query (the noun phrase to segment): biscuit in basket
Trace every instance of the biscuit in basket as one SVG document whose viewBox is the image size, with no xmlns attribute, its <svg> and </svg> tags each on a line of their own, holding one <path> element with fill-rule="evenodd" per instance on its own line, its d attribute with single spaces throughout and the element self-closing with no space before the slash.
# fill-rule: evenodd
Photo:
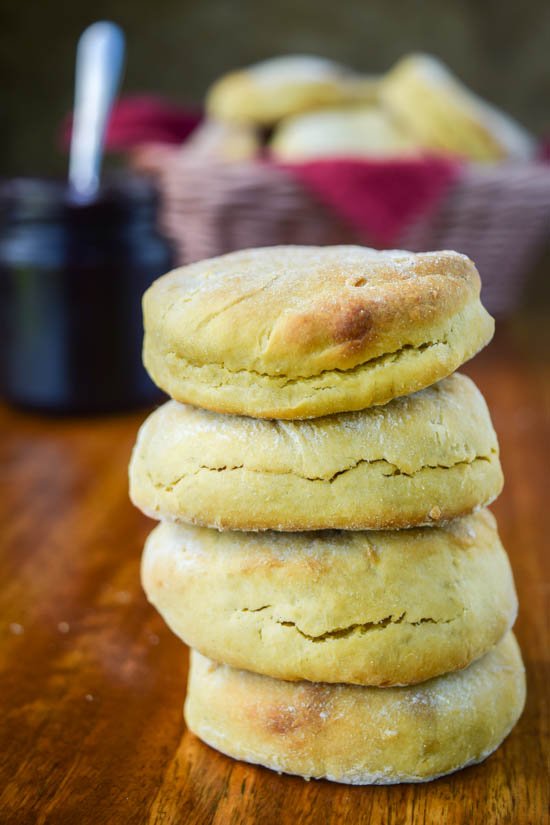
<svg viewBox="0 0 550 825">
<path fill-rule="evenodd" d="M 301 114 L 284 120 L 277 128 L 270 145 L 272 155 L 282 161 L 302 161 L 320 158 L 333 157 L 359 158 L 374 157 L 409 156 L 419 151 L 418 143 L 400 129 L 397 123 L 388 112 L 379 107 L 372 106 L 364 107 L 339 107 Z"/>
<path fill-rule="evenodd" d="M 270 59 L 225 75 L 214 84 L 208 93 L 206 103 L 209 115 L 220 120 L 252 123 L 261 126 L 270 126 L 282 118 L 306 110 L 353 100 L 370 100 L 375 96 L 376 81 L 372 78 L 358 76 L 346 67 L 327 59 L 306 55 L 287 55 Z"/>
<path fill-rule="evenodd" d="M 498 537 L 495 520 L 487 509 L 440 526 L 398 531 L 322 531 L 315 533 L 242 533 L 166 523 L 159 524 L 147 539 L 142 562 L 142 581 L 145 592 L 170 627 L 185 642 L 213 660 L 280 679 L 386 686 L 416 683 L 466 666 L 492 648 L 512 626 L 518 607 L 510 565 Z"/>
<path fill-rule="evenodd" d="M 195 129 L 184 145 L 184 151 L 187 158 L 192 158 L 199 162 L 204 161 L 241 162 L 250 160 L 259 155 L 261 147 L 259 137 L 255 129 L 246 124 L 224 122 L 210 119 L 206 119 Z"/>
<path fill-rule="evenodd" d="M 171 400 L 151 414 L 141 428 L 130 464 L 130 494 L 135 505 L 154 518 L 164 518 L 224 529 L 300 531 L 315 529 L 390 529 L 434 523 L 462 515 L 489 503 L 500 493 L 502 482 L 497 440 L 484 399 L 471 380 L 457 373 L 433 386 L 380 407 L 305 421 L 284 422 L 218 414 Z"/>
<path fill-rule="evenodd" d="M 525 699 L 525 677 L 520 651 L 511 632 L 493 649 L 466 669 L 410 687 L 381 688 L 302 682 L 287 682 L 217 664 L 192 650 L 185 716 L 189 729 L 209 745 L 232 757 L 282 772 L 352 784 L 386 784 L 427 781 L 481 761 L 491 754 L 509 733 L 521 714 Z"/>
<path fill-rule="evenodd" d="M 179 268 L 158 279 L 144 295 L 144 362 L 154 381 L 174 399 L 223 412 L 279 419 L 304 418 L 369 407 L 421 389 L 452 373 L 491 339 L 495 324 L 480 302 L 480 278 L 474 265 L 468 257 L 452 251 L 417 253 L 374 250 L 358 246 L 313 247 L 283 246 L 239 251 Z"/>
<path fill-rule="evenodd" d="M 460 83 L 440 61 L 428 55 L 419 54 L 409 56 L 400 61 L 382 80 L 380 86 L 380 97 L 383 102 L 422 145 L 437 150 L 454 153 L 478 161 L 495 161 L 507 158 L 528 159 L 534 154 L 534 142 L 525 129 L 506 115 L 480 98 Z"/>
</svg>

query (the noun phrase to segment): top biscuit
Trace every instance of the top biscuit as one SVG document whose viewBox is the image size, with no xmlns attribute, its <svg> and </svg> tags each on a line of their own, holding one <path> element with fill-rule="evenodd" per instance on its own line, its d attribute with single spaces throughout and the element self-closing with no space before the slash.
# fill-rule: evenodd
<svg viewBox="0 0 550 825">
<path fill-rule="evenodd" d="M 224 75 L 212 86 L 207 95 L 206 105 L 209 116 L 220 121 L 247 123 L 263 127 L 270 126 L 284 118 L 300 112 L 353 101 L 371 101 L 375 96 L 376 82 L 375 78 L 358 76 L 347 67 L 327 59 L 309 55 L 282 55 Z"/>
<path fill-rule="evenodd" d="M 239 251 L 177 269 L 157 280 L 144 295 L 144 363 L 156 384 L 177 400 L 216 411 L 264 418 L 297 419 L 362 409 L 420 390 L 447 376 L 490 341 L 495 324 L 480 302 L 480 276 L 468 257 L 449 250 L 417 254 L 404 251 L 379 251 L 357 246 L 314 247 L 282 246 Z"/>
</svg>

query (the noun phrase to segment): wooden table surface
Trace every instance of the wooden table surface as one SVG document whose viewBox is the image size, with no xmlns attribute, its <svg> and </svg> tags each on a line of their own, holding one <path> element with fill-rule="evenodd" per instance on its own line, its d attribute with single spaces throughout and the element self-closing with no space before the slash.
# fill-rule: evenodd
<svg viewBox="0 0 550 825">
<path fill-rule="evenodd" d="M 208 748 L 183 728 L 182 710 L 188 654 L 144 599 L 139 582 L 139 561 L 143 539 L 152 525 L 128 502 L 126 467 L 136 430 L 145 413 L 95 419 L 51 419 L 0 409 L 1 554 L 0 559 L 0 708 L 0 822 L 12 824 L 101 825 L 271 823 L 329 823 L 397 825 L 404 823 L 538 825 L 548 821 L 547 726 L 548 657 L 544 602 L 549 569 L 547 541 L 550 534 L 548 401 L 550 367 L 527 326 L 523 333 L 501 328 L 494 343 L 467 368 L 487 397 L 500 438 L 507 487 L 494 507 L 515 573 L 521 609 L 516 628 L 527 668 L 528 700 L 522 720 L 501 748 L 484 764 L 428 784 L 361 788 L 281 776 L 262 768 L 237 763 Z"/>
</svg>

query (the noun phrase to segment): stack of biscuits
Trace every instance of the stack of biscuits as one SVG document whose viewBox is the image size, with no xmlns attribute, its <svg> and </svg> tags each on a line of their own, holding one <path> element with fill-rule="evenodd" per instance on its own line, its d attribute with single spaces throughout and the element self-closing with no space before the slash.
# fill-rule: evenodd
<svg viewBox="0 0 550 825">
<path fill-rule="evenodd" d="M 140 430 L 130 466 L 131 499 L 159 523 L 147 540 L 141 568 L 145 592 L 175 633 L 192 647 L 185 715 L 188 727 L 206 743 L 228 755 L 286 773 L 356 784 L 425 781 L 484 759 L 501 743 L 521 714 L 525 693 L 523 664 L 511 629 L 518 609 L 512 573 L 488 505 L 503 487 L 497 441 L 484 399 L 471 379 L 453 372 L 491 340 L 494 323 L 481 304 L 479 274 L 468 257 L 449 251 L 418 254 L 347 247 L 278 247 L 241 251 L 181 268 L 159 279 L 144 296 L 145 363 L 155 382 L 173 398 L 148 418 Z"/>
</svg>

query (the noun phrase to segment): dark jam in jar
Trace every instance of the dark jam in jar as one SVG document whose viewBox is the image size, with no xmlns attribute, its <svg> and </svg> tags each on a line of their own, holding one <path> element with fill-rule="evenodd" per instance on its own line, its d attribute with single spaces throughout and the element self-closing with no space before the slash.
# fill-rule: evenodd
<svg viewBox="0 0 550 825">
<path fill-rule="evenodd" d="M 96 412 L 126 409 L 158 400 L 159 394 L 141 364 L 142 329 L 141 296 L 153 280 L 172 267 L 171 248 L 156 229 L 156 201 L 153 189 L 146 180 L 126 176 L 106 183 L 91 203 L 78 203 L 61 182 L 27 179 L 7 181 L 0 185 L 0 395 L 16 405 L 52 412 Z"/>
</svg>

